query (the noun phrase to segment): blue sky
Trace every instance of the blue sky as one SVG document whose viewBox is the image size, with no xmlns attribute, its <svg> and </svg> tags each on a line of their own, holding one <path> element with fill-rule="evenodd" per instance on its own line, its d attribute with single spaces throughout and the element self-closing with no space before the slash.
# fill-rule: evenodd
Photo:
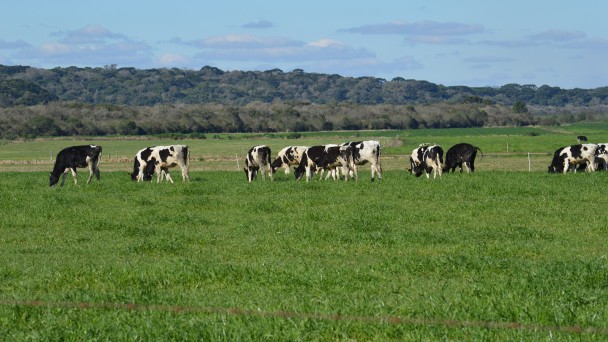
<svg viewBox="0 0 608 342">
<path fill-rule="evenodd" d="M 0 65 L 26 65 L 44 68 L 75 66 L 94 67 L 115 64 L 119 67 L 154 68 L 183 68 L 197 70 L 207 65 L 226 70 L 267 70 L 277 68 L 287 72 L 294 69 L 347 76 L 372 76 L 390 80 L 395 77 L 423 80 L 445 85 L 498 86 L 511 83 L 559 86 L 563 88 L 591 88 L 608 86 L 608 1 L 519 0 L 501 1 L 444 0 L 306 1 L 273 0 L 255 1 L 218 0 L 210 1 L 114 1 L 48 1 L 20 0 L 5 6 L 0 14 Z"/>
</svg>

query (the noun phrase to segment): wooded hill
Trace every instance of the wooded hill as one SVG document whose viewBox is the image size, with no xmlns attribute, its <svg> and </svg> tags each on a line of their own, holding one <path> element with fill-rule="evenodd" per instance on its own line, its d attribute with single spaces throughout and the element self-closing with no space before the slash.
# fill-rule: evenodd
<svg viewBox="0 0 608 342">
<path fill-rule="evenodd" d="M 262 71 L 225 71 L 207 66 L 199 70 L 118 68 L 114 65 L 97 68 L 80 68 L 76 67 L 45 69 L 22 66 L 0 66 L 0 138 L 11 138 L 46 135 L 132 134 L 240 132 L 304 131 L 342 129 L 406 129 L 444 127 L 474 127 L 503 125 L 557 124 L 576 121 L 601 119 L 608 114 L 608 87 L 589 89 L 562 89 L 558 87 L 510 84 L 499 87 L 446 86 L 398 77 L 391 80 L 369 77 L 352 78 L 333 74 L 307 73 L 299 69 L 287 72 L 277 69 Z"/>
</svg>

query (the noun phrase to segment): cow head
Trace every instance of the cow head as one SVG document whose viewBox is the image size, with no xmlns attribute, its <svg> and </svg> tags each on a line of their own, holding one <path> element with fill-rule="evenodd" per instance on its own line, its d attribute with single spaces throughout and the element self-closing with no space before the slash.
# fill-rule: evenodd
<svg viewBox="0 0 608 342">
<path fill-rule="evenodd" d="M 50 179 L 49 177 L 50 183 L 50 187 L 52 187 L 58 183 L 60 177 L 59 175 L 55 175 L 52 171 L 50 174 Z"/>
<path fill-rule="evenodd" d="M 425 165 L 421 164 L 423 163 L 417 163 L 411 156 L 410 159 L 410 169 L 407 169 L 408 171 L 417 177 L 420 177 L 423 173 L 425 169 Z"/>
<path fill-rule="evenodd" d="M 297 180 L 301 179 L 301 178 L 305 173 L 306 169 L 305 168 L 302 164 L 298 165 L 300 166 L 294 167 L 294 171 L 295 179 Z"/>
</svg>

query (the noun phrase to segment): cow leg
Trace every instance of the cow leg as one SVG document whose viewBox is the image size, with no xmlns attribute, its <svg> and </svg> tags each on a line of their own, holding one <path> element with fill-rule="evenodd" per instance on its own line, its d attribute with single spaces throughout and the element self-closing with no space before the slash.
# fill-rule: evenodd
<svg viewBox="0 0 608 342">
<path fill-rule="evenodd" d="M 266 179 L 266 173 L 265 166 L 264 164 L 260 164 L 258 168 L 258 172 L 262 173 L 261 174 L 262 180 L 265 181 Z"/>
<path fill-rule="evenodd" d="M 67 174 L 70 170 L 69 168 L 66 168 L 62 174 L 61 177 L 62 178 L 60 186 L 63 186 L 64 185 Z"/>
<path fill-rule="evenodd" d="M 189 171 L 187 167 L 182 167 L 181 169 L 182 173 L 182 177 L 184 182 L 188 182 L 189 180 Z"/>
<path fill-rule="evenodd" d="M 157 183 L 158 183 L 162 182 L 163 178 L 164 178 L 167 176 L 165 172 L 164 168 L 157 164 L 155 168 L 155 173 L 157 173 Z"/>
<path fill-rule="evenodd" d="M 342 171 L 344 175 L 344 180 L 347 181 L 349 180 L 351 170 L 350 169 L 347 165 L 343 165 L 345 166 L 342 166 Z M 337 172 L 338 172 L 337 168 L 336 171 Z"/>
<path fill-rule="evenodd" d="M 76 168 L 70 168 L 71 173 L 73 177 L 75 185 L 77 185 L 77 181 L 78 181 L 77 177 L 77 173 Z M 68 174 L 63 174 L 66 175 Z M 63 186 L 63 181 L 62 184 Z M 64 178 L 65 180 L 65 177 Z"/>
<path fill-rule="evenodd" d="M 142 182 L 144 179 L 144 170 L 145 170 L 147 165 L 146 163 L 142 163 L 139 167 L 137 178 L 137 182 Z"/>
<path fill-rule="evenodd" d="M 570 165 L 569 161 L 566 159 L 564 162 L 564 167 L 563 174 L 565 174 L 569 171 Z M 576 173 L 576 169 L 574 169 L 574 173 Z"/>
<path fill-rule="evenodd" d="M 90 162 L 92 163 L 89 163 L 89 176 L 87 180 L 87 184 L 89 184 L 95 174 L 95 166 L 94 162 Z M 100 177 L 96 178 L 99 179 L 99 178 Z"/>
<path fill-rule="evenodd" d="M 438 172 L 440 179 L 442 176 L 443 169 L 441 164 L 438 159 L 436 164 L 435 171 L 437 174 Z"/>
<path fill-rule="evenodd" d="M 171 177 L 168 169 L 165 170 L 167 171 L 164 171 L 165 178 L 171 183 L 175 183 L 174 182 Z"/>
<path fill-rule="evenodd" d="M 377 163 L 376 166 L 376 171 L 379 179 L 382 179 L 382 168 L 380 163 Z"/>
<path fill-rule="evenodd" d="M 95 163 L 95 175 L 97 180 L 99 181 L 100 179 L 100 169 L 99 171 L 98 163 Z"/>
</svg>

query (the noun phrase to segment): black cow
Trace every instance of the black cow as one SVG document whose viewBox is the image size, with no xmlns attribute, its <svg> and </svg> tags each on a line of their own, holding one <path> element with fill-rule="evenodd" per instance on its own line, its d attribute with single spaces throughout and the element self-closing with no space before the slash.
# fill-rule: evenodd
<svg viewBox="0 0 608 342">
<path fill-rule="evenodd" d="M 586 164 L 586 170 L 590 172 L 595 171 L 596 165 L 596 156 L 595 156 L 598 146 L 594 144 L 579 144 L 560 148 L 555 151 L 551 164 L 548 168 L 548 173 L 567 173 L 570 168 L 574 166 L 573 172 L 577 171 L 577 166 L 581 164 Z"/>
<path fill-rule="evenodd" d="M 354 166 L 352 158 L 352 149 L 350 146 L 328 145 L 321 145 L 308 148 L 303 154 L 301 162 L 294 170 L 295 178 L 299 180 L 306 173 L 306 180 L 309 181 L 314 173 L 319 171 L 321 179 L 324 171 L 341 166 L 345 180 L 348 180 L 348 176 L 351 170 L 353 170 Z"/>
<path fill-rule="evenodd" d="M 274 171 L 271 165 L 271 150 L 268 146 L 264 145 L 259 145 L 251 148 L 248 152 L 245 159 L 246 168 L 244 168 L 245 173 L 249 182 L 251 182 L 255 179 L 260 168 L 263 168 L 262 173 L 262 177 L 264 181 L 266 178 L 266 173 L 268 173 L 271 180 L 273 179 L 273 175 Z"/>
<path fill-rule="evenodd" d="M 467 172 L 472 173 L 476 169 L 474 164 L 477 152 L 478 151 L 482 153 L 481 149 L 470 144 L 466 143 L 459 143 L 449 148 L 445 156 L 445 164 L 443 170 L 445 172 L 455 172 L 457 166 L 462 174 L 463 170 L 463 165 L 467 168 Z"/>
<path fill-rule="evenodd" d="M 62 180 L 60 185 L 63 186 L 68 172 L 71 172 L 76 186 L 77 184 L 77 168 L 89 167 L 90 174 L 86 184 L 88 184 L 91 180 L 94 174 L 99 181 L 100 177 L 100 174 L 98 166 L 100 157 L 102 152 L 102 147 L 94 145 L 83 145 L 81 146 L 76 146 L 68 147 L 60 151 L 57 155 L 53 170 L 50 174 L 50 186 L 52 187 L 57 184 L 61 175 L 63 174 Z"/>
<path fill-rule="evenodd" d="M 174 183 L 169 173 L 169 168 L 179 165 L 181 170 L 183 181 L 185 182 L 189 180 L 189 147 L 186 145 L 171 145 L 169 146 L 157 146 L 144 148 L 136 153 L 134 160 L 134 166 L 133 171 L 130 175 L 133 181 L 151 181 L 153 173 L 157 173 L 157 182 L 161 182 L 164 177 L 170 182 Z"/>
<path fill-rule="evenodd" d="M 577 136 L 578 143 L 581 144 L 588 141 L 587 137 L 582 135 L 578 135 L 580 136 Z"/>
<path fill-rule="evenodd" d="M 409 171 L 417 177 L 420 177 L 424 171 L 428 179 L 430 177 L 430 173 L 434 172 L 434 178 L 436 178 L 438 173 L 441 178 L 443 167 L 442 169 L 443 159 L 443 150 L 441 146 L 437 145 L 432 145 L 430 146 L 420 146 L 412 151 L 410 158 L 410 167 Z"/>
</svg>

